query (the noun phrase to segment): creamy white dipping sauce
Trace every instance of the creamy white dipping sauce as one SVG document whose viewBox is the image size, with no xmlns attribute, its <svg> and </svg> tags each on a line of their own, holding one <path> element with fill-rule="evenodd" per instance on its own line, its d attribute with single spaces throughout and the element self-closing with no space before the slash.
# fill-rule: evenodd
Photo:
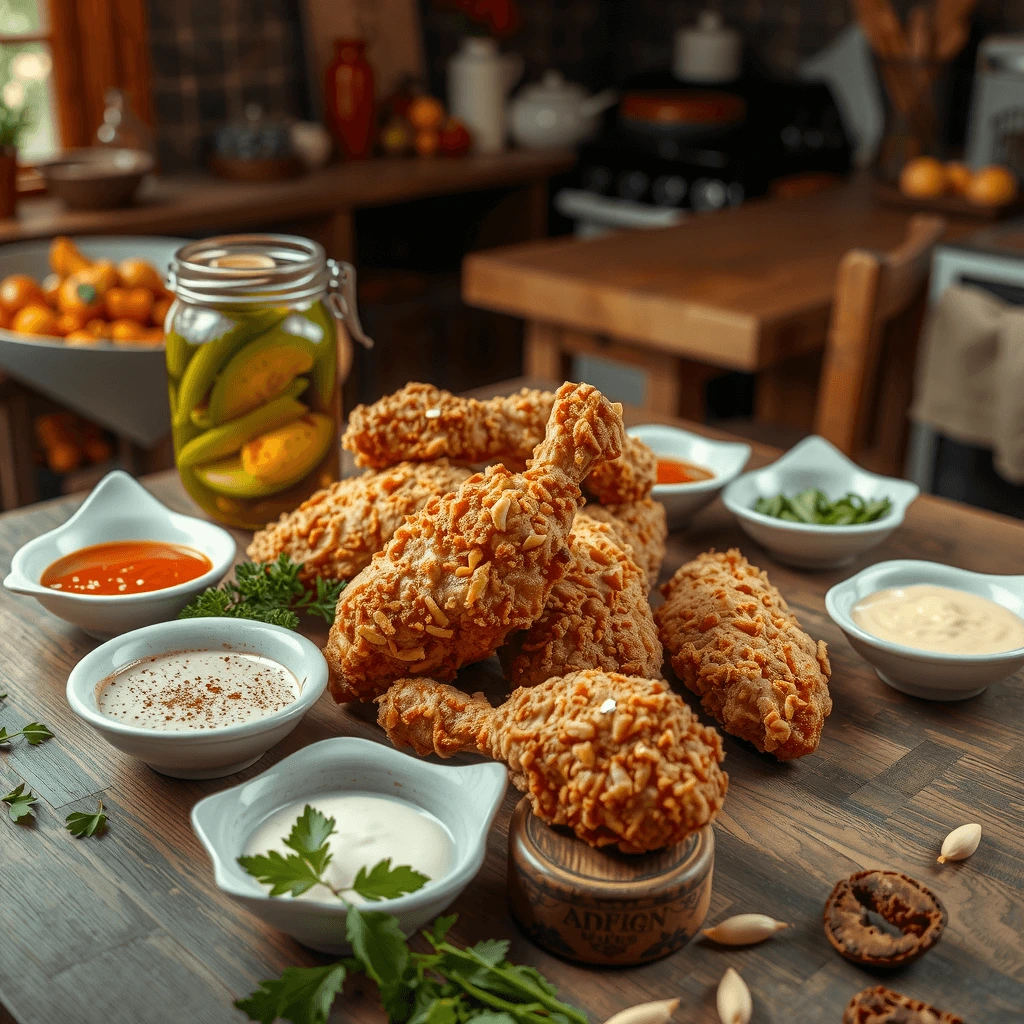
<svg viewBox="0 0 1024 1024">
<path fill-rule="evenodd" d="M 170 732 L 209 730 L 264 718 L 294 702 L 302 692 L 299 681 L 292 672 L 274 660 L 259 655 L 226 651 L 194 651 L 168 653 L 134 662 L 100 682 L 96 691 L 98 708 L 102 714 L 132 726 Z"/>
<path fill-rule="evenodd" d="M 852 620 L 867 632 L 880 639 L 932 653 L 975 654 L 997 654 L 1024 647 L 1024 619 L 998 603 L 966 591 L 925 584 L 880 590 L 859 601 L 851 611 Z"/>
<path fill-rule="evenodd" d="M 260 824 L 247 841 L 244 854 L 251 855 L 275 851 L 285 855 L 293 853 L 283 842 L 307 804 L 336 822 L 335 832 L 329 839 L 332 860 L 325 872 L 329 884 L 339 889 L 349 889 L 360 868 L 370 869 L 381 860 L 391 857 L 392 867 L 408 865 L 435 881 L 446 875 L 454 862 L 454 842 L 447 828 L 428 811 L 404 800 L 375 794 L 346 792 L 331 794 L 317 794 L 281 808 Z M 323 885 L 316 885 L 304 894 L 293 898 L 338 903 L 337 897 Z M 344 892 L 345 899 L 354 904 L 367 902 L 355 892 Z"/>
</svg>

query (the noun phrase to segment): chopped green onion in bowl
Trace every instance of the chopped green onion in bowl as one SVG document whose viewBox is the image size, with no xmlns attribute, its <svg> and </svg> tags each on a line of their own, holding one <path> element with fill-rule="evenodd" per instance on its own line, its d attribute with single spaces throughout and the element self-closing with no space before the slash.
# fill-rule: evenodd
<svg viewBox="0 0 1024 1024">
<path fill-rule="evenodd" d="M 879 520 L 890 512 L 892 504 L 888 497 L 877 499 L 866 499 L 852 492 L 835 501 L 831 501 L 822 491 L 816 488 L 808 488 L 791 497 L 780 494 L 770 498 L 760 497 L 754 505 L 754 512 L 786 521 L 805 524 L 838 526 L 867 524 Z"/>
</svg>

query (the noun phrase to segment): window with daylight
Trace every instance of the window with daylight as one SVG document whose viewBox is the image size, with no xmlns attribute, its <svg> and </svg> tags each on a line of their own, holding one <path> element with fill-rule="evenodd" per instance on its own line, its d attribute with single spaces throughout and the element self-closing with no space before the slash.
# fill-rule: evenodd
<svg viewBox="0 0 1024 1024">
<path fill-rule="evenodd" d="M 9 107 L 29 109 L 33 124 L 18 150 L 22 164 L 47 157 L 62 148 L 92 144 L 102 119 L 105 90 L 115 86 L 128 93 L 135 111 L 147 122 L 151 120 L 148 47 L 146 37 L 145 0 L 0 0 L 0 96 Z"/>
</svg>

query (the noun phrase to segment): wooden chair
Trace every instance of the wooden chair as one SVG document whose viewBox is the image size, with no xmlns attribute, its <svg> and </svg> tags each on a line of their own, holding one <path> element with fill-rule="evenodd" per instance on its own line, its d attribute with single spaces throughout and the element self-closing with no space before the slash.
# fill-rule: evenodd
<svg viewBox="0 0 1024 1024">
<path fill-rule="evenodd" d="M 925 288 L 930 267 L 931 249 L 944 233 L 947 224 L 942 218 L 916 214 L 910 221 L 906 238 L 898 248 L 884 254 L 860 249 L 850 250 L 840 264 L 818 391 L 814 429 L 859 463 L 878 472 L 900 475 L 908 432 L 907 412 L 911 400 L 918 339 L 925 309 Z"/>
</svg>

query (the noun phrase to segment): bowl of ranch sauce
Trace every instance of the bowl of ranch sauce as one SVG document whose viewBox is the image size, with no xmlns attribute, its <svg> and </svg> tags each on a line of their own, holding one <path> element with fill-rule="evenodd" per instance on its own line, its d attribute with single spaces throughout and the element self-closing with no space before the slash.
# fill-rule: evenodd
<svg viewBox="0 0 1024 1024">
<path fill-rule="evenodd" d="M 72 710 L 118 749 L 166 775 L 190 779 L 222 777 L 245 769 L 290 732 L 326 689 L 327 666 L 317 646 L 294 631 L 256 621 L 208 617 L 160 623 L 127 633 L 98 647 L 79 662 L 68 679 L 67 696 Z"/>
<path fill-rule="evenodd" d="M 875 564 L 832 588 L 826 595 L 826 608 L 849 642 L 875 669 L 884 682 L 911 695 L 936 700 L 959 700 L 978 695 L 990 684 L 1009 677 L 1024 664 L 1024 576 L 985 575 L 927 561 L 897 560 Z"/>
<path fill-rule="evenodd" d="M 192 826 L 211 858 L 217 886 L 264 921 L 317 951 L 337 955 L 350 952 L 346 934 L 347 904 L 360 905 L 367 902 L 352 888 L 361 869 L 366 872 L 387 859 L 393 867 L 408 866 L 427 880 L 415 891 L 371 903 L 372 908 L 394 915 L 407 935 L 444 911 L 467 886 L 482 866 L 488 833 L 506 790 L 508 774 L 503 766 L 492 762 L 464 766 L 436 765 L 401 752 L 385 744 L 352 737 L 337 737 L 306 746 L 245 783 L 200 800 L 192 811 Z M 332 856 L 320 883 L 299 894 L 273 895 L 238 860 L 275 852 L 286 856 L 293 850 L 285 842 L 297 820 L 309 807 L 334 823 L 328 842 Z"/>
</svg>

